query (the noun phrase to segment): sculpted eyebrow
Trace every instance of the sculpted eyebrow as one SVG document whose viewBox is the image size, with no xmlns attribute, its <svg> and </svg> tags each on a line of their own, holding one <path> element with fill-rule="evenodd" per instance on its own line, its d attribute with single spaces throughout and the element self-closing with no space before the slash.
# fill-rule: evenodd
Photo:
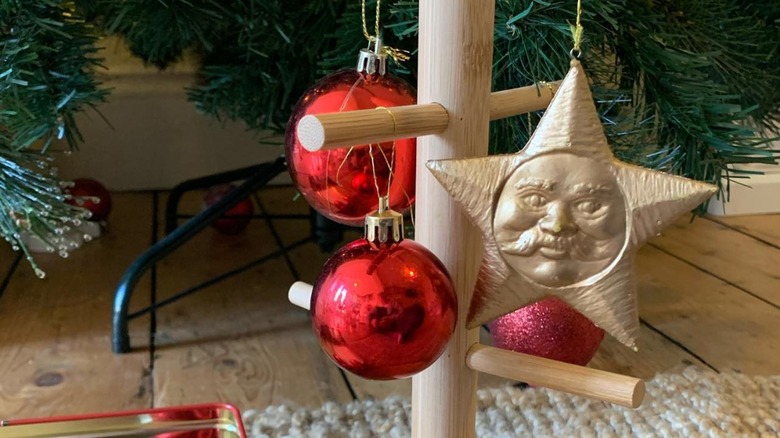
<svg viewBox="0 0 780 438">
<path fill-rule="evenodd" d="M 555 181 L 538 178 L 529 177 L 527 178 L 522 178 L 515 183 L 514 187 L 517 191 L 525 188 L 535 188 L 550 191 L 554 190 L 556 185 Z"/>
<path fill-rule="evenodd" d="M 571 185 L 570 189 L 574 192 L 580 194 L 603 195 L 610 195 L 614 192 L 611 188 L 605 185 L 585 183 Z"/>
</svg>

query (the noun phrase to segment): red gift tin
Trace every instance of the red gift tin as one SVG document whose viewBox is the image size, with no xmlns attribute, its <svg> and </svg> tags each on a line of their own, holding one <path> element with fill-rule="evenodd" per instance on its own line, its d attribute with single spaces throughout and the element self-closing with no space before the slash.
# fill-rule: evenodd
<svg viewBox="0 0 780 438">
<path fill-rule="evenodd" d="M 239 411 L 233 406 L 226 404 L 206 404 L 190 406 L 157 408 L 153 409 L 121 412 L 33 419 L 7 420 L 0 420 L 0 438 L 37 438 L 70 437 L 75 438 L 96 437 L 145 437 L 168 438 L 246 438 Z"/>
</svg>

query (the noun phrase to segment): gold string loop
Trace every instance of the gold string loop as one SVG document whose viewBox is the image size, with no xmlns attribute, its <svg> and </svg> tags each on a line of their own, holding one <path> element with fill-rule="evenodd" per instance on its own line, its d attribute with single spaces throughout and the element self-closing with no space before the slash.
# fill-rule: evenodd
<svg viewBox="0 0 780 438">
<path fill-rule="evenodd" d="M 382 53 L 390 57 L 397 63 L 409 60 L 410 59 L 410 55 L 408 51 L 388 46 L 382 46 Z"/>
<path fill-rule="evenodd" d="M 375 27 L 375 35 L 369 35 L 367 27 L 366 10 L 366 0 L 361 0 L 362 22 L 362 28 L 364 36 L 369 42 L 374 42 L 379 34 L 380 30 L 380 12 L 381 0 L 377 0 L 376 10 Z"/>
<path fill-rule="evenodd" d="M 381 0 L 377 0 L 374 32 L 374 36 L 369 34 L 366 16 L 366 4 L 367 0 L 361 0 L 362 22 L 362 28 L 363 34 L 368 42 L 368 51 L 373 44 L 373 52 L 378 55 L 383 55 L 391 57 L 397 63 L 407 61 L 410 57 L 409 52 L 382 44 L 380 36 L 380 22 Z M 376 145 L 389 169 L 389 173 L 387 183 L 387 192 L 384 198 L 389 205 L 390 190 L 394 174 L 393 170 L 395 162 L 396 146 L 396 141 L 393 139 L 392 148 L 392 154 L 389 160 L 380 142 Z M 379 184 L 376 172 L 376 166 L 373 148 L 374 144 L 369 144 L 369 153 L 375 188 L 379 199 L 379 204 L 382 205 L 383 196 L 380 192 Z M 397 132 L 397 121 L 392 111 L 385 107 L 379 106 L 376 110 L 383 110 L 387 112 L 393 121 L 393 133 Z M 404 194 L 409 198 L 404 189 Z M 412 224 L 414 220 L 412 216 Z"/>
<path fill-rule="evenodd" d="M 380 22 L 381 0 L 377 0 L 375 20 L 374 35 L 369 35 L 366 14 L 366 6 L 367 0 L 361 0 L 362 31 L 364 36 L 369 43 L 369 49 L 371 48 L 371 44 L 374 43 L 374 52 L 378 54 L 382 54 L 390 57 L 397 63 L 409 60 L 410 56 L 409 52 L 404 50 L 380 44 L 379 42 L 380 28 Z"/>
<path fill-rule="evenodd" d="M 581 46 L 583 35 L 584 30 L 581 24 L 581 20 L 582 10 L 581 0 L 578 0 L 577 5 L 576 20 L 576 24 L 570 27 L 573 39 L 573 47 L 570 52 L 570 57 L 573 59 L 580 59 L 581 55 L 582 55 Z"/>
<path fill-rule="evenodd" d="M 393 123 L 393 133 L 394 135 L 397 131 L 397 124 L 396 119 L 392 111 L 390 111 L 387 107 L 381 106 L 379 106 L 374 109 L 378 110 L 382 110 L 386 111 L 391 118 Z"/>
<path fill-rule="evenodd" d="M 546 87 L 549 91 L 551 93 L 551 97 L 555 97 L 555 89 L 552 83 L 551 83 L 547 81 L 539 81 L 538 84 L 541 87 Z"/>
</svg>

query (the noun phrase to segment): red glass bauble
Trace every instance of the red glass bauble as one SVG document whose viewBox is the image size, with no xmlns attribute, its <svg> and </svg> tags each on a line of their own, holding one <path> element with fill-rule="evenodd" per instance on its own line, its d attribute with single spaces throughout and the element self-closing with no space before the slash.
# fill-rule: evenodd
<svg viewBox="0 0 780 438">
<path fill-rule="evenodd" d="M 584 366 L 594 357 L 604 337 L 604 331 L 596 326 L 586 317 L 558 298 L 549 297 L 494 320 L 489 325 L 490 332 L 496 347 Z"/>
<path fill-rule="evenodd" d="M 87 178 L 79 178 L 73 181 L 73 186 L 65 190 L 74 198 L 66 200 L 69 204 L 85 208 L 92 214 L 87 220 L 94 221 L 102 221 L 107 219 L 112 208 L 112 204 L 110 192 L 99 182 L 95 180 Z"/>
<path fill-rule="evenodd" d="M 362 377 L 379 380 L 404 378 L 424 370 L 441 355 L 455 328 L 457 311 L 457 299 L 448 273 L 439 260 L 427 249 L 411 240 L 378 247 L 362 239 L 350 243 L 338 251 L 328 260 L 314 288 L 310 306 L 314 330 L 325 352 L 341 367 Z"/>
<path fill-rule="evenodd" d="M 376 144 L 370 149 L 365 146 L 313 152 L 307 151 L 299 142 L 296 133 L 298 122 L 305 115 L 415 104 L 415 91 L 410 85 L 389 73 L 383 76 L 362 74 L 352 68 L 339 71 L 320 80 L 302 96 L 293 111 L 286 133 L 286 155 L 291 175 L 298 189 L 312 207 L 331 220 L 347 225 L 362 226 L 365 216 L 378 208 L 378 198 L 374 175 L 382 196 L 388 194 L 388 178 L 390 182 L 389 196 L 391 209 L 402 212 L 408 210 L 414 200 L 416 163 L 416 138 L 411 138 Z M 372 154 L 374 165 L 372 169 Z"/>
<path fill-rule="evenodd" d="M 245 229 L 251 220 L 254 210 L 254 206 L 252 202 L 249 198 L 245 198 L 226 212 L 219 218 L 212 222 L 211 226 L 218 231 L 224 234 L 237 234 Z M 222 184 L 210 188 L 204 196 L 203 205 L 204 209 L 209 207 L 222 199 L 229 193 L 237 187 L 231 184 Z"/>
</svg>

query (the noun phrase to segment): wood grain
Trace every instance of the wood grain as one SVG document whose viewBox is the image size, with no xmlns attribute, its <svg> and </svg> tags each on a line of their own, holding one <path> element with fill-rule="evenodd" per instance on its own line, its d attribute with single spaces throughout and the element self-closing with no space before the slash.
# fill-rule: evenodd
<svg viewBox="0 0 780 438">
<path fill-rule="evenodd" d="M 382 399 L 391 396 L 400 396 L 409 398 L 412 394 L 412 379 L 392 380 L 388 381 L 368 380 L 347 372 L 347 377 L 355 393 L 359 399 Z M 516 383 L 516 382 L 488 374 L 478 373 L 478 387 L 483 388 L 496 387 L 504 385 Z M 480 330 L 480 342 L 487 345 L 492 345 L 490 337 L 486 330 Z"/>
<path fill-rule="evenodd" d="M 364 145 L 443 132 L 448 123 L 448 112 L 440 105 L 432 103 L 419 105 L 408 105 L 395 107 L 360 110 L 305 116 L 299 122 L 296 130 L 300 143 L 309 151 L 327 150 L 356 145 Z"/>
<path fill-rule="evenodd" d="M 780 247 L 780 214 L 774 214 L 770 215 L 733 216 L 715 217 L 708 217 L 709 220 L 734 228 L 745 234 L 752 236 L 771 244 L 776 247 Z"/>
<path fill-rule="evenodd" d="M 287 302 L 286 291 L 294 279 L 281 258 L 267 262 L 164 308 L 158 311 L 154 376 L 155 406 L 166 406 L 197 402 L 220 401 L 233 403 L 241 409 L 260 408 L 271 404 L 288 403 L 309 406 L 318 406 L 327 400 L 348 401 L 351 397 L 339 371 L 322 352 L 312 333 L 308 313 Z M 255 220 L 239 235 L 223 235 L 209 227 L 160 264 L 158 270 L 158 298 L 163 299 L 179 290 L 238 266 L 277 249 L 268 228 L 263 220 Z M 305 228 L 293 221 L 280 224 L 280 233 L 289 238 L 298 239 L 308 235 L 308 222 Z M 302 264 L 317 267 L 311 254 L 317 254 L 316 246 L 309 244 L 290 255 Z M 181 201 L 185 209 L 199 209 L 199 194 L 193 193 Z"/>
<path fill-rule="evenodd" d="M 691 223 L 689 218 L 682 218 L 660 236 L 652 240 L 651 244 L 715 276 L 746 290 L 780 307 L 780 255 L 777 248 L 713 221 L 698 219 Z M 771 220 L 762 223 L 771 228 Z"/>
<path fill-rule="evenodd" d="M 704 363 L 674 343 L 643 323 L 640 327 L 640 335 L 637 343 L 639 350 L 636 352 L 626 347 L 614 338 L 607 335 L 604 339 L 596 355 L 588 365 L 594 368 L 649 380 L 659 373 L 678 372 L 691 365 L 706 367 Z"/>
<path fill-rule="evenodd" d="M 468 366 L 473 369 L 485 373 L 526 382 L 535 386 L 540 386 L 573 394 L 634 408 L 638 407 L 644 399 L 645 389 L 644 382 L 640 379 L 590 368 L 516 352 L 510 350 L 476 344 L 470 349 L 466 359 Z"/>
<path fill-rule="evenodd" d="M 73 252 L 67 260 L 51 255 L 42 255 L 36 258 L 47 274 L 46 280 L 39 280 L 28 266 L 20 266 L 14 274 L 0 302 L 0 417 L 15 418 L 97 412 L 149 407 L 152 403 L 148 376 L 150 363 L 148 351 L 139 351 L 119 356 L 112 354 L 110 325 L 114 291 L 121 275 L 133 259 L 146 248 L 151 236 L 152 210 L 149 196 L 128 194 L 113 196 L 114 209 L 109 219 L 111 229 L 105 235 Z M 131 323 L 131 340 L 136 345 L 148 345 L 148 320 L 141 319 Z M 143 305 L 148 298 L 150 283 L 148 277 L 139 283 L 133 306 Z"/>
<path fill-rule="evenodd" d="M 649 380 L 659 373 L 678 372 L 691 365 L 706 367 L 700 360 L 644 324 L 640 328 L 638 344 L 640 350 L 636 352 L 626 347 L 614 338 L 606 336 L 593 360 L 588 364 L 592 368 L 635 377 L 645 380 Z M 375 381 L 367 380 L 351 374 L 347 374 L 350 383 L 358 398 L 367 398 L 380 399 L 392 396 L 411 397 L 411 379 L 392 381 Z M 497 387 L 517 382 L 479 372 L 478 388 Z M 485 345 L 492 345 L 492 339 L 486 330 L 481 330 L 480 342 Z"/>
<path fill-rule="evenodd" d="M 49 277 L 39 281 L 23 261 L 0 300 L 0 418 L 14 418 L 150 407 L 152 392 L 148 343 L 148 318 L 131 322 L 131 342 L 140 350 L 120 357 L 110 353 L 110 309 L 118 277 L 149 244 L 151 228 L 151 194 L 122 194 L 116 196 L 109 234 L 73 253 L 68 261 L 54 257 L 40 258 Z M 160 311 L 154 373 L 157 404 L 187 404 L 202 401 L 237 401 L 242 410 L 280 403 L 315 406 L 325 401 L 346 401 L 351 398 L 338 370 L 328 362 L 311 333 L 307 313 L 286 302 L 286 290 L 293 278 L 282 261 L 278 260 L 219 287 Z M 778 261 L 780 249 L 771 247 L 756 255 L 753 244 L 734 249 L 736 231 L 710 225 L 707 232 L 695 229 L 700 221 L 675 231 L 674 238 L 684 243 L 661 250 L 646 245 L 637 258 L 641 317 L 648 323 L 641 328 L 638 354 L 607 336 L 590 367 L 647 379 L 660 372 L 675 372 L 691 364 L 705 366 L 697 357 L 718 370 L 738 369 L 749 374 L 780 374 L 780 360 L 775 352 L 780 330 L 780 310 L 696 267 L 731 251 L 753 259 L 759 256 Z M 171 293 L 175 286 L 192 283 L 202 277 L 247 260 L 247 251 L 259 256 L 272 242 L 262 221 L 255 221 L 247 236 L 223 236 L 210 229 L 177 256 L 165 262 L 157 276 L 160 296 Z M 411 395 L 411 381 L 371 382 L 348 376 L 358 398 Z M 305 281 L 314 282 L 327 256 L 312 243 L 290 254 Z M 268 209 L 281 213 L 309 211 L 304 201 L 292 202 L 294 190 L 288 187 L 262 193 Z M 771 280 L 746 265 L 720 262 L 718 277 L 756 276 L 749 285 Z M 772 233 L 777 216 L 758 217 L 741 223 L 743 236 Z M 279 232 L 288 243 L 307 235 L 308 221 L 279 221 Z M 698 248 L 725 237 L 730 236 L 723 247 L 690 262 L 679 260 L 690 254 L 686 247 Z M 131 307 L 136 308 L 147 302 L 150 285 L 148 277 L 140 283 Z M 479 387 L 507 384 L 506 380 L 479 375 Z M 200 195 L 188 198 L 192 213 L 200 209 Z M 490 344 L 483 331 L 482 343 Z M 351 231 L 350 240 L 360 234 Z"/>
<path fill-rule="evenodd" d="M 452 276 L 459 303 L 459 316 L 454 335 L 440 359 L 425 371 L 413 377 L 412 412 L 412 437 L 417 438 L 469 438 L 475 436 L 477 373 L 466 366 L 465 357 L 468 350 L 479 338 L 479 329 L 467 329 L 465 320 L 481 256 L 481 243 L 478 231 L 470 224 L 454 201 L 424 166 L 429 160 L 487 155 L 488 145 L 491 75 L 493 55 L 493 29 L 495 2 L 491 0 L 432 0 L 420 3 L 418 101 L 422 103 L 435 102 L 442 104 L 450 116 L 448 127 L 442 134 L 418 138 L 416 191 L 417 205 L 416 240 L 436 254 Z"/>
<path fill-rule="evenodd" d="M 279 329 L 251 335 L 239 335 L 222 339 L 196 341 L 190 337 L 186 344 L 161 348 L 158 354 L 154 373 L 156 406 L 169 406 L 195 403 L 226 402 L 236 405 L 240 410 L 261 409 L 271 405 L 286 404 L 296 406 L 318 407 L 327 401 L 346 402 L 352 399 L 340 373 L 322 352 L 312 333 L 310 323 L 305 322 L 295 325 L 287 325 Z M 165 331 L 166 340 L 188 340 L 187 333 Z"/>
<path fill-rule="evenodd" d="M 489 116 L 491 121 L 526 113 L 542 110 L 548 107 L 555 92 L 560 85 L 560 81 L 546 83 L 541 83 L 529 86 L 493 92 L 490 96 L 490 114 Z"/>
<path fill-rule="evenodd" d="M 326 150 L 355 145 L 363 145 L 405 138 L 434 134 L 443 132 L 448 127 L 448 112 L 440 105 L 435 103 L 423 104 L 313 115 L 307 115 L 301 119 L 296 130 L 300 142 L 308 151 Z M 534 85 L 490 93 L 489 120 L 495 120 L 545 109 L 549 104 L 560 82 Z"/>
<path fill-rule="evenodd" d="M 780 357 L 777 353 L 777 340 L 780 336 L 780 320 L 777 308 L 651 246 L 646 246 L 640 251 L 637 262 L 640 288 L 640 313 L 646 322 L 695 353 L 700 358 L 720 371 L 733 369 L 752 374 L 780 374 Z M 690 242 L 697 241 L 702 237 L 691 237 Z"/>
</svg>

